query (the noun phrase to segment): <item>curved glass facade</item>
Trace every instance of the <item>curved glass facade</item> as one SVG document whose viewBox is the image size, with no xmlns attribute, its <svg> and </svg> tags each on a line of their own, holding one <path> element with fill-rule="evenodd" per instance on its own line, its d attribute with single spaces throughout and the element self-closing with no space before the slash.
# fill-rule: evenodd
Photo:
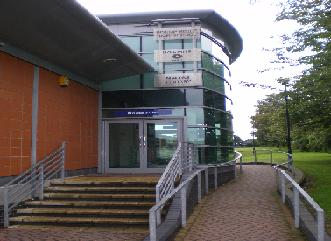
<svg viewBox="0 0 331 241">
<path fill-rule="evenodd" d="M 107 119 L 118 118 L 119 111 L 134 109 L 155 109 L 166 110 L 164 116 L 185 117 L 186 122 L 185 141 L 196 144 L 199 151 L 199 162 L 202 164 L 225 162 L 233 158 L 233 143 L 232 118 L 230 113 L 226 111 L 226 101 L 227 97 L 225 91 L 226 85 L 229 85 L 230 72 L 228 66 L 229 58 L 220 47 L 208 38 L 202 35 L 196 39 L 172 39 L 159 41 L 155 39 L 153 35 L 148 33 L 140 34 L 136 32 L 119 36 L 122 40 L 156 69 L 159 73 L 147 73 L 104 82 L 102 84 L 102 115 L 103 119 Z M 198 86 L 163 88 L 155 87 L 155 77 L 160 74 L 187 73 L 201 73 L 202 79 L 202 84 Z M 154 51 L 160 49 L 165 50 L 173 50 L 201 48 L 201 56 L 199 61 L 161 62 L 155 62 Z M 201 28 L 201 31 L 212 36 L 212 33 L 206 29 Z M 161 111 L 158 115 L 158 119 L 163 115 Z"/>
</svg>

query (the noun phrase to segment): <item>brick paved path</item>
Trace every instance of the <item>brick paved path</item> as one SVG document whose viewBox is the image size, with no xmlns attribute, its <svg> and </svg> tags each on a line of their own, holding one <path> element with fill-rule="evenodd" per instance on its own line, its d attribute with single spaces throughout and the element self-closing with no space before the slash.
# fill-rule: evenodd
<svg viewBox="0 0 331 241">
<path fill-rule="evenodd" d="M 119 228 L 110 230 L 105 228 L 88 228 L 52 227 L 42 228 L 19 226 L 9 228 L 0 230 L 0 241 L 67 241 L 139 241 L 143 240 L 146 235 L 148 235 L 148 229 L 132 229 L 128 230 Z"/>
<path fill-rule="evenodd" d="M 298 233 L 291 226 L 288 222 L 289 218 L 279 202 L 279 198 L 275 193 L 275 179 L 273 169 L 269 166 L 244 166 L 244 173 L 236 181 L 221 187 L 215 192 L 206 197 L 202 204 L 197 207 L 189 220 L 188 227 L 180 231 L 175 240 L 196 241 L 274 241 L 284 241 L 303 240 Z"/>
</svg>

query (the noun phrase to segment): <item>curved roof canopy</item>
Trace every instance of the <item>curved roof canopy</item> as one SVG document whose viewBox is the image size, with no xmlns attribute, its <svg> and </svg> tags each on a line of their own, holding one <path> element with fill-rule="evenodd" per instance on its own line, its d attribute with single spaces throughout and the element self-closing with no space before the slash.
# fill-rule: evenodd
<svg viewBox="0 0 331 241">
<path fill-rule="evenodd" d="M 175 11 L 153 12 L 140 13 L 126 14 L 121 14 L 99 15 L 98 17 L 104 22 L 108 25 L 117 24 L 142 23 L 149 23 L 153 20 L 160 19 L 170 19 L 193 18 L 198 18 L 208 28 L 215 34 L 215 36 L 220 38 L 226 42 L 229 48 L 231 55 L 231 62 L 233 62 L 238 58 L 242 51 L 243 46 L 243 42 L 241 37 L 237 30 L 225 19 L 220 15 L 213 10 L 185 10 L 181 11 Z"/>
<path fill-rule="evenodd" d="M 31 1 L 11 0 L 1 0 L 0 11 L 0 41 L 4 47 L 8 44 L 27 52 L 42 59 L 66 69 L 73 73 L 88 79 L 96 83 L 102 81 L 150 71 L 152 67 L 133 51 L 129 48 L 106 27 L 98 18 L 91 14 L 84 8 L 73 0 L 35 0 Z"/>
</svg>

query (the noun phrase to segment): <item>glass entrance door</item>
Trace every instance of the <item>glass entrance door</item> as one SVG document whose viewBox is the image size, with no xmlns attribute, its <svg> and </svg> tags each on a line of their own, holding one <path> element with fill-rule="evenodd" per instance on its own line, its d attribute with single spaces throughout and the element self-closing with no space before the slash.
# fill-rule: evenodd
<svg viewBox="0 0 331 241">
<path fill-rule="evenodd" d="M 167 165 L 176 149 L 180 138 L 180 126 L 178 121 L 165 121 L 161 120 L 157 121 L 153 120 L 154 121 L 146 121 L 144 127 L 144 134 L 147 138 L 146 148 L 145 153 L 146 151 L 145 157 L 147 161 L 147 168 L 159 167 L 163 167 Z"/>
<path fill-rule="evenodd" d="M 164 168 L 170 160 L 177 147 L 178 143 L 182 140 L 182 122 L 180 119 L 176 120 L 171 119 L 159 120 L 149 120 L 138 119 L 136 120 L 123 120 L 109 121 L 105 122 L 104 154 L 104 161 L 106 169 L 105 172 L 126 172 L 134 169 L 138 169 L 141 171 L 156 168 Z"/>
<path fill-rule="evenodd" d="M 108 125 L 108 150 L 108 162 L 109 168 L 140 168 L 141 152 L 141 144 L 142 128 L 140 122 L 127 122 L 123 123 L 111 122 Z"/>
</svg>

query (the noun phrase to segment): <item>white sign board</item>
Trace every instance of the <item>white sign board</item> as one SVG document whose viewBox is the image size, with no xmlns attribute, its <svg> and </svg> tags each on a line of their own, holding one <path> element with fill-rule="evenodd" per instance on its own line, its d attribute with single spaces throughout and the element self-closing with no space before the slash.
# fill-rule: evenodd
<svg viewBox="0 0 331 241">
<path fill-rule="evenodd" d="M 196 73 L 182 73 L 162 74 L 157 74 L 154 82 L 154 86 L 162 88 L 167 87 L 183 87 L 198 86 L 202 86 L 202 74 L 203 73 L 200 72 Z"/>
<path fill-rule="evenodd" d="M 155 62 L 174 62 L 193 61 L 201 61 L 201 49 L 197 49 L 195 48 L 193 49 L 178 49 L 158 50 L 154 50 L 154 58 Z"/>
<path fill-rule="evenodd" d="M 154 28 L 154 39 L 157 40 L 164 40 L 181 39 L 185 39 L 200 38 L 200 27 L 182 27 L 180 28 Z"/>
</svg>

